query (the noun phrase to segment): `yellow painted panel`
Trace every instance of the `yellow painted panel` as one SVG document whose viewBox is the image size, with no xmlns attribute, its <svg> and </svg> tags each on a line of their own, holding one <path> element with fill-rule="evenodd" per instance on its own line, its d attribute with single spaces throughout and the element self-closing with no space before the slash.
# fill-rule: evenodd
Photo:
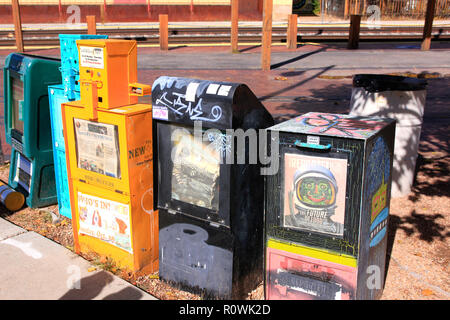
<svg viewBox="0 0 450 320">
<path fill-rule="evenodd" d="M 357 267 L 357 262 L 356 258 L 348 255 L 339 254 L 331 251 L 308 247 L 295 244 L 291 243 L 288 243 L 272 239 L 267 240 L 267 246 L 271 248 L 289 252 L 309 257 L 327 261 L 335 263 L 352 267 Z"/>
</svg>

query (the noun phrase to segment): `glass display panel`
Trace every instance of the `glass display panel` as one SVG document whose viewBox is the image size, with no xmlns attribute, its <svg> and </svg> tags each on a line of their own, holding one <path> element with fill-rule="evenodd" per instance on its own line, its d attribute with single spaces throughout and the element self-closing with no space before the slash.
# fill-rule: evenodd
<svg viewBox="0 0 450 320">
<path fill-rule="evenodd" d="M 24 98 L 24 85 L 21 80 L 14 77 L 11 77 L 12 106 L 12 128 L 16 130 L 23 135 L 24 129 L 24 124 L 22 116 L 22 105 Z"/>
<path fill-rule="evenodd" d="M 121 178 L 120 165 L 120 157 L 118 137 L 118 127 L 114 125 L 74 118 L 74 126 L 76 139 L 77 161 L 77 166 L 79 168 L 117 178 Z"/>
<path fill-rule="evenodd" d="M 336 236 L 343 236 L 344 226 L 346 193 L 347 173 L 347 159 L 326 157 L 309 156 L 300 154 L 294 154 L 286 153 L 284 161 L 284 193 L 282 197 L 284 204 L 282 223 L 285 227 L 328 234 Z"/>
<path fill-rule="evenodd" d="M 201 207 L 217 212 L 219 209 L 219 188 L 220 166 L 222 155 L 221 151 L 213 141 L 203 141 L 202 137 L 194 137 L 193 130 L 189 128 L 170 125 L 172 148 L 172 156 L 173 167 L 171 189 L 171 198 L 180 201 Z"/>
</svg>

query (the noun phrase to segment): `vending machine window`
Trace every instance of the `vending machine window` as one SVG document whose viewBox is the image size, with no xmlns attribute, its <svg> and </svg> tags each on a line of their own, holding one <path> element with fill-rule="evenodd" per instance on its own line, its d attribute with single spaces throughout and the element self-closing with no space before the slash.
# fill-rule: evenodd
<svg viewBox="0 0 450 320">
<path fill-rule="evenodd" d="M 76 145 L 77 163 L 78 168 L 94 172 L 111 177 L 121 179 L 120 166 L 120 152 L 118 136 L 118 129 L 117 125 L 96 122 L 78 118 L 74 118 L 75 138 Z"/>
<path fill-rule="evenodd" d="M 210 141 L 205 141 L 201 138 L 195 137 L 193 128 L 185 125 L 158 123 L 157 128 L 157 134 L 161 137 L 171 137 L 170 141 L 158 145 L 158 156 L 161 178 L 158 191 L 159 198 L 158 205 L 166 209 L 182 212 L 194 212 L 196 216 L 221 224 L 229 226 L 229 206 L 226 201 L 229 196 L 229 185 L 226 181 L 225 177 L 230 168 L 225 165 L 225 148 L 223 144 L 218 148 Z M 206 130 L 202 130 L 201 135 L 205 135 Z M 222 136 L 217 138 L 222 139 Z"/>
<path fill-rule="evenodd" d="M 22 141 L 23 131 L 24 133 L 23 110 L 24 90 L 24 86 L 22 81 L 14 76 L 11 76 L 11 82 L 12 102 L 13 106 L 12 110 L 13 116 L 12 131 L 17 140 Z"/>
<path fill-rule="evenodd" d="M 273 124 L 273 118 L 245 84 L 170 77 L 160 77 L 153 83 L 152 96 L 155 139 L 154 152 L 157 163 L 154 176 L 159 178 L 155 198 L 159 211 L 160 278 L 177 285 L 201 291 L 205 298 L 243 298 L 262 281 L 263 191 L 264 178 L 261 174 L 261 165 L 260 161 L 237 163 L 237 153 L 248 153 L 250 141 L 235 148 L 235 130 L 253 130 L 264 129 Z M 257 146 L 259 141 L 257 132 L 252 143 Z"/>
</svg>

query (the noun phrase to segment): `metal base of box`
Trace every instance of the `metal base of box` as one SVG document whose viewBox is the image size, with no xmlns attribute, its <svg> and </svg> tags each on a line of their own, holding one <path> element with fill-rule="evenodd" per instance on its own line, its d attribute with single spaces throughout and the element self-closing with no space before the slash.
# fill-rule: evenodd
<svg viewBox="0 0 450 320">
<path fill-rule="evenodd" d="M 230 229 L 222 226 L 214 226 L 207 222 L 179 213 L 170 213 L 166 210 L 159 209 L 159 254 L 160 264 L 159 275 L 161 279 L 175 286 L 187 289 L 193 292 L 201 294 L 205 299 L 244 299 L 262 280 L 262 264 L 258 261 L 245 261 L 236 248 L 236 240 Z"/>
<path fill-rule="evenodd" d="M 331 254 L 301 246 L 294 245 L 277 241 L 269 240 L 266 252 L 266 278 L 265 285 L 266 299 L 271 300 L 310 300 L 314 299 L 327 300 L 340 300 L 355 299 L 356 293 L 357 271 L 356 267 L 337 263 L 321 259 L 326 255 L 332 260 L 340 260 L 345 263 L 350 264 L 356 264 L 356 259 L 346 259 L 342 260 L 340 256 L 333 257 Z M 299 252 L 309 254 L 316 257 L 299 254 Z"/>
</svg>

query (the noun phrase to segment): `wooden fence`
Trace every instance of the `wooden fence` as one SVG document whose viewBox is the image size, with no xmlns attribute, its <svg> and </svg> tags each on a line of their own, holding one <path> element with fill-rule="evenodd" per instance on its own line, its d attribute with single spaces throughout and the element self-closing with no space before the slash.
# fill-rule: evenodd
<svg viewBox="0 0 450 320">
<path fill-rule="evenodd" d="M 423 19 L 425 16 L 427 4 L 427 0 L 324 0 L 324 12 L 329 15 L 340 17 L 347 17 L 351 14 L 359 14 L 366 17 L 373 14 L 379 14 L 382 20 L 391 19 Z M 436 5 L 435 18 L 446 18 L 450 19 L 450 0 L 436 0 Z"/>
</svg>

